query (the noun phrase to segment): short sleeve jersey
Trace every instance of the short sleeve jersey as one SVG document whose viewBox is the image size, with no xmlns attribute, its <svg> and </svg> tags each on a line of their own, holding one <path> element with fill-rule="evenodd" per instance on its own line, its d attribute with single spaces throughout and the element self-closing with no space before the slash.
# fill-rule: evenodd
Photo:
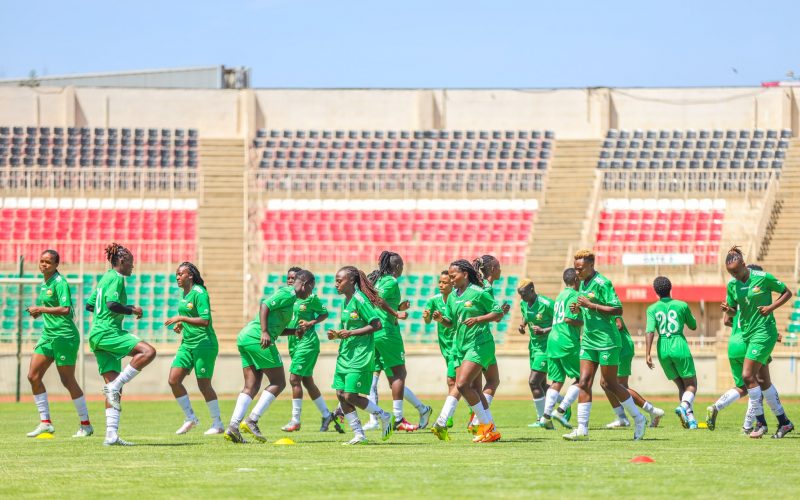
<svg viewBox="0 0 800 500">
<path fill-rule="evenodd" d="M 575 314 L 570 311 L 569 305 L 577 301 L 578 292 L 572 288 L 566 288 L 560 292 L 555 301 L 553 311 L 553 320 L 552 329 L 548 337 L 547 350 L 548 356 L 555 358 L 562 357 L 568 354 L 574 353 L 579 346 L 580 342 L 580 327 L 572 325 L 566 322 L 567 318 L 574 320 L 581 320 L 580 313 Z"/>
<path fill-rule="evenodd" d="M 390 307 L 396 311 L 398 310 L 401 299 L 400 289 L 396 278 L 389 275 L 384 275 L 377 280 L 375 287 L 379 295 Z M 398 324 L 397 319 L 379 307 L 376 310 L 383 326 L 383 331 L 387 328 L 396 328 Z M 379 336 L 384 332 L 375 332 Z"/>
<path fill-rule="evenodd" d="M 481 343 L 492 336 L 486 323 L 478 323 L 468 328 L 463 322 L 468 318 L 482 316 L 489 313 L 502 313 L 502 309 L 489 292 L 480 286 L 470 284 L 460 296 L 455 290 L 449 295 L 443 315 L 451 321 L 454 332 L 454 346 L 459 347 Z"/>
<path fill-rule="evenodd" d="M 124 276 L 111 268 L 102 277 L 88 302 L 94 306 L 94 312 L 92 325 L 89 336 L 90 338 L 108 335 L 117 335 L 123 332 L 122 325 L 125 315 L 111 311 L 107 306 L 107 302 L 114 302 L 127 306 L 127 295 L 125 285 Z"/>
<path fill-rule="evenodd" d="M 548 341 L 548 335 L 535 335 L 533 331 L 533 326 L 538 326 L 541 328 L 549 328 L 553 325 L 554 308 L 553 301 L 545 296 L 537 295 L 536 299 L 531 306 L 526 301 L 521 301 L 520 305 L 522 317 L 527 325 L 530 337 L 530 348 L 544 352 L 546 349 Z"/>
<path fill-rule="evenodd" d="M 684 329 L 687 325 L 690 329 L 695 329 L 697 325 L 696 321 L 687 303 L 682 301 L 666 297 L 649 306 L 646 313 L 647 318 L 646 329 L 648 333 L 656 333 L 661 337 L 684 336 Z"/>
<path fill-rule="evenodd" d="M 370 372 L 374 370 L 374 355 L 375 351 L 374 334 L 354 336 L 341 340 L 336 366 L 336 371 L 341 373 Z M 342 305 L 341 318 L 341 329 L 346 330 L 356 330 L 366 326 L 376 319 L 380 319 L 377 309 L 360 290 L 356 290 L 350 300 Z"/>
<path fill-rule="evenodd" d="M 298 324 L 300 320 L 305 321 L 312 321 L 324 314 L 328 314 L 328 310 L 316 294 L 312 294 L 307 299 L 299 299 L 294 303 L 293 310 L 293 316 L 289 326 L 291 328 L 295 328 Z M 288 342 L 291 350 L 298 348 L 310 347 L 315 348 L 319 348 L 319 340 L 315 328 L 311 328 L 304 333 L 303 337 L 299 339 L 295 336 L 290 336 Z"/>
<path fill-rule="evenodd" d="M 740 311 L 737 311 L 736 315 L 732 319 L 732 323 L 731 332 L 728 343 L 728 357 L 732 359 L 740 359 L 746 357 L 746 345 L 742 336 L 739 320 Z"/>
<path fill-rule="evenodd" d="M 182 344 L 187 347 L 191 348 L 204 347 L 217 347 L 218 343 L 213 326 L 209 296 L 207 291 L 203 286 L 195 285 L 186 294 L 181 297 L 178 307 L 178 315 L 192 318 L 201 318 L 209 321 L 208 325 L 204 327 L 183 323 L 182 338 Z"/>
<path fill-rule="evenodd" d="M 727 287 L 727 303 L 739 309 L 739 319 L 741 331 L 744 338 L 748 338 L 752 333 L 769 327 L 775 328 L 776 324 L 773 313 L 764 316 L 760 314 L 758 307 L 772 305 L 772 292 L 782 294 L 786 289 L 785 285 L 772 275 L 763 271 L 750 270 L 748 281 L 744 283 L 734 279 L 730 280 Z"/>
<path fill-rule="evenodd" d="M 449 352 L 452 346 L 453 338 L 453 328 L 449 328 L 440 322 L 437 322 L 437 333 L 440 349 L 442 353 Z M 445 309 L 445 301 L 444 297 L 440 292 L 428 300 L 425 306 L 425 310 L 430 311 L 431 316 L 434 312 L 438 311 L 443 314 Z"/>
<path fill-rule="evenodd" d="M 269 309 L 267 330 L 272 341 L 276 341 L 287 327 L 292 319 L 294 302 L 297 300 L 296 293 L 293 287 L 286 286 L 280 288 L 270 296 L 262 300 L 261 304 L 266 305 Z M 238 340 L 239 344 L 244 345 L 256 343 L 260 343 L 261 333 L 261 328 L 260 313 L 256 313 L 255 318 L 240 332 Z"/>
<path fill-rule="evenodd" d="M 56 272 L 50 279 L 43 283 L 40 287 L 40 292 L 36 303 L 38 306 L 47 307 L 68 307 L 70 312 L 66 315 L 55 315 L 46 313 L 42 315 L 44 326 L 42 334 L 42 338 L 66 338 L 73 339 L 79 336 L 78 330 L 74 322 L 74 313 L 69 286 L 66 280 L 60 273 Z"/>
<path fill-rule="evenodd" d="M 620 334 L 615 325 L 614 316 L 601 313 L 590 308 L 581 308 L 584 325 L 584 331 L 581 346 L 584 349 L 603 350 L 621 346 Z M 610 280 L 598 273 L 587 282 L 580 281 L 579 295 L 587 297 L 592 303 L 612 307 L 621 307 L 621 303 Z"/>
</svg>

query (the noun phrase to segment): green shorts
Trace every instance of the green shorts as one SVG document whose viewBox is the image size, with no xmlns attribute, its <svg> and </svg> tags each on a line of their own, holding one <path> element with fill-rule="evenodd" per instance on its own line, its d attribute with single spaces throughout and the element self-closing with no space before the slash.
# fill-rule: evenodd
<svg viewBox="0 0 800 500">
<path fill-rule="evenodd" d="M 620 355 L 618 371 L 618 377 L 629 377 L 632 372 L 631 365 L 635 354 L 634 351 L 634 341 L 628 336 L 622 336 L 622 345 L 620 351 Z"/>
<path fill-rule="evenodd" d="M 587 360 L 602 366 L 619 366 L 619 354 L 620 348 L 616 347 L 602 350 L 581 348 L 580 355 L 580 360 Z"/>
<path fill-rule="evenodd" d="M 186 369 L 190 374 L 193 369 L 198 379 L 209 379 L 213 377 L 214 369 L 218 353 L 218 347 L 197 347 L 193 348 L 187 347 L 181 344 L 178 349 L 171 365 L 174 368 Z"/>
<path fill-rule="evenodd" d="M 332 389 L 339 390 L 349 393 L 354 393 L 368 395 L 372 384 L 372 376 L 373 372 L 369 371 L 343 373 L 336 370 L 333 378 Z"/>
<path fill-rule="evenodd" d="M 282 367 L 283 365 L 282 359 L 274 342 L 266 349 L 262 349 L 261 344 L 237 345 L 240 355 L 243 368 L 253 367 L 257 370 L 261 370 Z"/>
<path fill-rule="evenodd" d="M 469 361 L 480 365 L 485 370 L 496 363 L 495 348 L 494 340 L 490 335 L 486 339 L 460 347 L 454 346 L 454 362 L 456 367 L 460 366 L 465 361 Z"/>
<path fill-rule="evenodd" d="M 744 382 L 742 376 L 742 372 L 743 368 L 744 358 L 729 358 L 729 362 L 735 386 L 736 387 L 744 387 Z"/>
<path fill-rule="evenodd" d="M 393 376 L 391 368 L 405 364 L 405 353 L 403 340 L 398 331 L 392 330 L 384 333 L 379 337 L 375 337 L 375 371 L 385 371 L 388 376 Z"/>
<path fill-rule="evenodd" d="M 110 372 L 121 372 L 121 359 L 128 356 L 138 343 L 143 341 L 139 337 L 126 331 L 122 331 L 117 334 L 106 334 L 99 337 L 89 338 L 90 347 L 96 358 L 98 366 L 98 370 L 101 375 Z"/>
<path fill-rule="evenodd" d="M 456 375 L 456 366 L 457 368 L 456 362 L 453 356 L 449 356 L 444 358 L 446 362 L 446 375 L 448 378 L 455 379 Z"/>
<path fill-rule="evenodd" d="M 550 379 L 553 382 L 565 382 L 567 378 L 579 379 L 580 375 L 580 357 L 578 352 L 563 357 L 555 358 L 548 358 L 548 367 L 547 371 Z"/>
<path fill-rule="evenodd" d="M 291 356 L 290 373 L 302 377 L 308 377 L 312 376 L 320 352 L 319 349 L 296 349 L 289 355 Z"/>
<path fill-rule="evenodd" d="M 533 371 L 537 371 L 547 373 L 548 371 L 548 358 L 546 354 L 541 352 L 529 352 L 530 369 Z"/>
<path fill-rule="evenodd" d="M 683 336 L 661 336 L 658 338 L 657 351 L 658 358 L 666 377 L 670 380 L 674 380 L 678 378 L 690 378 L 696 375 L 695 367 L 688 343 Z"/>
<path fill-rule="evenodd" d="M 55 360 L 56 366 L 74 366 L 76 363 L 80 342 L 80 338 L 47 338 L 41 337 L 34 349 L 34 353 L 42 355 Z"/>
<path fill-rule="evenodd" d="M 764 328 L 749 335 L 745 342 L 747 347 L 746 350 L 745 358 L 755 361 L 762 364 L 767 364 L 776 343 L 778 334 L 776 327 L 773 325 Z"/>
</svg>

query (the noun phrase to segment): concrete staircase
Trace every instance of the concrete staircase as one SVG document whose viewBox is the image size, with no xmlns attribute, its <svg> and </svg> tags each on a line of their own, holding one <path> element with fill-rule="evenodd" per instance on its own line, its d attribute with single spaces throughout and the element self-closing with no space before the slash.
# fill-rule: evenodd
<svg viewBox="0 0 800 500">
<path fill-rule="evenodd" d="M 246 257 L 244 244 L 247 240 L 246 148 L 243 139 L 203 139 L 200 144 L 200 198 L 198 207 L 199 265 L 209 291 L 215 330 L 220 342 L 221 351 L 235 349 L 235 337 L 247 320 L 245 289 Z"/>
</svg>

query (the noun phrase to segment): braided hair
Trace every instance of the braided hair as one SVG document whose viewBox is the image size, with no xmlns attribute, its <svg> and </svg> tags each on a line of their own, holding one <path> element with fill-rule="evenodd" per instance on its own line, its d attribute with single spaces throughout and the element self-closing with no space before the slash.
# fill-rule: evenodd
<svg viewBox="0 0 800 500">
<path fill-rule="evenodd" d="M 178 267 L 178 269 L 182 268 L 186 268 L 192 278 L 194 284 L 201 286 L 201 287 L 206 288 L 202 277 L 197 267 L 191 262 L 186 261 L 181 263 Z"/>
<path fill-rule="evenodd" d="M 367 277 L 364 272 L 353 266 L 345 266 L 340 269 L 339 272 L 343 272 L 352 279 L 356 289 L 362 291 L 373 305 L 377 305 L 381 299 L 380 299 L 377 291 L 374 287 L 372 283 Z"/>
<path fill-rule="evenodd" d="M 452 262 L 449 266 L 458 268 L 462 272 L 466 272 L 468 276 L 469 283 L 476 285 L 482 288 L 483 287 L 483 283 L 480 276 L 478 272 L 471 263 L 464 259 L 460 259 Z"/>
<path fill-rule="evenodd" d="M 119 264 L 122 258 L 126 255 L 132 255 L 132 253 L 125 247 L 115 242 L 107 246 L 105 250 L 106 255 L 106 259 L 110 262 L 111 266 L 113 267 Z"/>
<path fill-rule="evenodd" d="M 388 275 L 393 275 L 394 272 L 402 259 L 398 253 L 389 251 L 382 251 L 379 257 L 379 267 L 368 274 L 368 278 L 371 283 L 374 284 L 382 277 Z"/>
<path fill-rule="evenodd" d="M 472 264 L 473 267 L 477 272 L 481 279 L 488 279 L 489 277 L 487 269 L 490 265 L 495 264 L 499 265 L 499 260 L 495 257 L 491 255 L 486 254 L 474 260 Z"/>
<path fill-rule="evenodd" d="M 672 287 L 671 281 L 667 277 L 663 276 L 658 276 L 653 283 L 653 287 L 657 295 L 661 298 L 665 298 L 670 296 Z"/>
<path fill-rule="evenodd" d="M 56 250 L 50 249 L 48 249 L 44 251 L 43 250 L 42 255 L 47 254 L 51 255 L 52 259 L 57 266 L 60 262 L 60 256 Z"/>
<path fill-rule="evenodd" d="M 746 267 L 751 270 L 762 271 L 763 271 L 763 267 L 757 264 L 748 264 Z"/>
<path fill-rule="evenodd" d="M 742 250 L 739 246 L 735 245 L 736 246 L 731 247 L 727 253 L 725 263 L 730 264 L 737 262 L 744 263 L 744 259 Z"/>
</svg>

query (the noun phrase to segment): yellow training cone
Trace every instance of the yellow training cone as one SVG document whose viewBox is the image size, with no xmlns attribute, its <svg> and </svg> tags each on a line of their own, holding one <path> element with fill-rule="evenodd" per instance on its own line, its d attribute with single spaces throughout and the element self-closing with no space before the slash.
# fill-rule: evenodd
<svg viewBox="0 0 800 500">
<path fill-rule="evenodd" d="M 706 422 L 698 422 L 698 428 L 703 429 L 707 429 L 708 427 Z"/>
<path fill-rule="evenodd" d="M 292 445 L 296 444 L 294 441 L 288 438 L 283 438 L 278 440 L 273 444 L 278 445 Z"/>
<path fill-rule="evenodd" d="M 54 435 L 52 433 L 44 432 L 46 433 L 42 433 L 37 436 L 36 435 L 36 439 L 54 439 Z"/>
</svg>

